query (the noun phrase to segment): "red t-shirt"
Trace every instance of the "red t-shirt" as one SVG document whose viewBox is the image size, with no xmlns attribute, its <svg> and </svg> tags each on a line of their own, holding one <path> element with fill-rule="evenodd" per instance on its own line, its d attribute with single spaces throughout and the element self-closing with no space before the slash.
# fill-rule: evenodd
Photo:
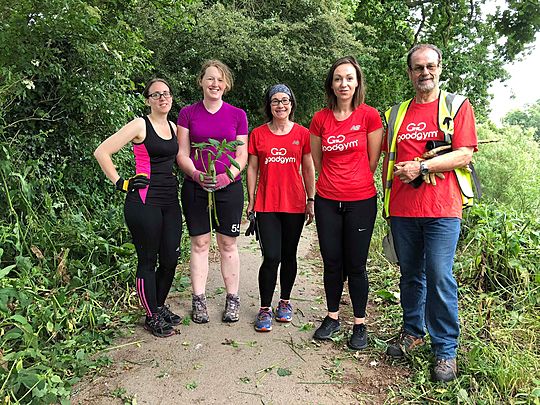
<svg viewBox="0 0 540 405">
<path fill-rule="evenodd" d="M 254 129 L 250 134 L 247 153 L 258 156 L 259 170 L 259 176 L 254 208 L 255 212 L 271 212 L 304 213 L 306 206 L 306 193 L 300 171 L 303 155 L 311 153 L 309 131 L 304 127 L 295 123 L 290 132 L 285 135 L 277 135 L 270 131 L 267 124 L 262 125 Z"/>
<path fill-rule="evenodd" d="M 328 199 L 342 201 L 354 201 L 367 199 L 373 197 L 376 193 L 373 177 L 370 169 L 367 146 L 368 134 L 382 127 L 382 121 L 376 109 L 365 104 L 360 104 L 348 118 L 342 121 L 338 121 L 331 110 L 325 108 L 314 115 L 309 129 L 311 134 L 322 138 L 322 155 L 321 170 L 316 185 L 317 194 Z"/>
<path fill-rule="evenodd" d="M 445 180 L 437 178 L 436 186 L 424 183 L 419 188 L 415 188 L 409 184 L 401 182 L 398 177 L 394 177 L 390 198 L 389 212 L 391 216 L 414 217 L 429 217 L 433 218 L 450 217 L 462 218 L 462 202 L 460 190 L 455 174 L 451 172 L 444 172 Z M 438 129 L 438 100 L 424 104 L 419 104 L 413 99 L 407 111 L 403 122 L 397 135 L 396 146 L 396 163 L 413 160 L 425 152 L 426 142 L 430 140 L 444 140 L 444 134 Z M 467 99 L 458 112 L 454 120 L 454 133 L 451 148 L 472 147 L 477 151 L 477 138 L 474 113 L 471 105 Z M 388 147 L 386 136 L 382 148 L 387 151 Z"/>
</svg>

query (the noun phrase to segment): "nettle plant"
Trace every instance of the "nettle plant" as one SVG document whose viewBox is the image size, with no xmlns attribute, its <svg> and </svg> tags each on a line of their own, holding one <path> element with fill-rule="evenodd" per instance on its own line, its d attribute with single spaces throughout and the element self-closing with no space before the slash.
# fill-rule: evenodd
<svg viewBox="0 0 540 405">
<path fill-rule="evenodd" d="M 216 163 L 224 165 L 227 176 L 234 182 L 234 176 L 229 167 L 222 162 L 218 160 L 224 153 L 231 164 L 239 170 L 241 170 L 240 165 L 228 154 L 225 152 L 235 152 L 238 146 L 245 144 L 243 142 L 237 140 L 228 142 L 226 139 L 220 142 L 210 137 L 207 142 L 192 143 L 191 147 L 195 149 L 194 158 L 196 161 L 201 159 L 206 176 L 212 177 L 212 180 L 216 181 Z M 210 225 L 212 222 L 212 216 L 219 227 L 219 223 L 215 201 L 215 196 L 214 191 L 208 191 L 208 209 Z M 205 158 L 203 152 L 206 152 L 206 163 Z M 199 175 L 204 176 L 204 174 Z"/>
</svg>

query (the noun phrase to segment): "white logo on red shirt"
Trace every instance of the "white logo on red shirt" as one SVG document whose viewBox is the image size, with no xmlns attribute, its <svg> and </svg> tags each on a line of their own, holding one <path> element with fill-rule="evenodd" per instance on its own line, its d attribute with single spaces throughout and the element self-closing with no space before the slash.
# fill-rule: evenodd
<svg viewBox="0 0 540 405">
<path fill-rule="evenodd" d="M 285 155 L 287 152 L 288 151 L 284 148 L 272 148 L 270 152 L 271 152 L 272 155 Z"/>
<path fill-rule="evenodd" d="M 341 143 L 345 141 L 345 136 L 341 134 L 340 135 L 334 136 L 329 136 L 327 139 L 327 143 L 330 144 Z"/>
<path fill-rule="evenodd" d="M 354 125 L 349 129 L 352 131 L 356 131 L 360 130 L 361 126 L 362 125 Z"/>
<path fill-rule="evenodd" d="M 332 146 L 322 146 L 322 152 L 333 151 L 343 151 L 348 149 L 352 147 L 358 147 L 358 140 L 354 140 L 346 143 L 344 142 L 346 139 L 344 135 L 341 134 L 336 136 L 329 136 L 327 139 L 327 143 Z"/>
<path fill-rule="evenodd" d="M 421 122 L 417 124 L 416 124 L 413 122 L 412 122 L 407 125 L 406 130 L 411 132 L 414 131 L 422 131 L 426 128 L 426 124 L 425 122 Z"/>
<path fill-rule="evenodd" d="M 291 163 L 295 163 L 297 158 L 293 157 L 286 157 L 287 152 L 287 148 L 271 148 L 270 153 L 274 156 L 266 157 L 265 160 L 265 164 L 272 163 L 278 163 L 282 164 Z"/>
<path fill-rule="evenodd" d="M 399 143 L 404 140 L 415 140 L 422 141 L 431 138 L 437 138 L 438 134 L 438 130 L 432 131 L 427 131 L 423 132 L 426 127 L 426 122 L 420 122 L 417 124 L 411 121 L 406 127 L 407 132 L 399 135 L 396 141 Z"/>
<path fill-rule="evenodd" d="M 299 140 L 295 140 L 291 143 L 294 145 L 299 145 L 300 143 L 300 141 Z"/>
</svg>

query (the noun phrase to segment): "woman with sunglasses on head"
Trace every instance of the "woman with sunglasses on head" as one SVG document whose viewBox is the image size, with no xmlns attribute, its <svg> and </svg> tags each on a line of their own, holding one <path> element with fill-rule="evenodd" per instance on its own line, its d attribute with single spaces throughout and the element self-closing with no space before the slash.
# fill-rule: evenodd
<svg viewBox="0 0 540 405">
<path fill-rule="evenodd" d="M 124 209 L 125 220 L 132 236 L 137 253 L 138 262 L 136 276 L 136 288 L 141 303 L 146 313 L 145 328 L 157 337 L 166 337 L 174 334 L 173 326 L 180 323 L 181 318 L 169 310 L 165 302 L 172 284 L 179 255 L 182 226 L 182 215 L 178 197 L 178 182 L 173 170 L 178 150 L 175 125 L 167 119 L 172 103 L 172 93 L 167 82 L 163 79 L 155 78 L 148 82 L 143 92 L 150 114 L 141 118 L 134 119 L 98 146 L 94 155 L 106 176 L 116 185 L 116 189 L 127 194 Z M 135 157 L 136 175 L 126 180 L 118 174 L 110 157 L 131 141 Z"/>
<path fill-rule="evenodd" d="M 314 215 L 315 174 L 310 151 L 309 130 L 293 122 L 296 102 L 292 89 L 283 84 L 276 84 L 268 89 L 265 95 L 265 113 L 267 122 L 252 131 L 249 139 L 247 181 L 249 203 L 246 212 L 249 218 L 250 213 L 256 212 L 257 227 L 263 259 L 259 272 L 259 285 L 261 306 L 255 321 L 255 330 L 263 332 L 272 330 L 272 319 L 282 322 L 291 322 L 293 313 L 290 297 L 297 272 L 297 249 L 304 221 L 308 224 L 312 222 Z M 280 264 L 280 299 L 275 310 L 275 316 L 272 312 L 272 300 Z"/>
<path fill-rule="evenodd" d="M 177 120 L 179 151 L 177 161 L 179 166 L 186 175 L 182 186 L 181 197 L 191 242 L 191 253 L 190 268 L 192 287 L 192 320 L 197 323 L 205 323 L 209 321 L 205 291 L 209 267 L 208 258 L 211 239 L 211 230 L 215 229 L 217 243 L 220 255 L 221 271 L 227 293 L 225 307 L 222 317 L 223 322 L 235 322 L 239 320 L 239 308 L 240 300 L 238 295 L 240 266 L 237 244 L 244 201 L 243 190 L 240 173 L 247 163 L 247 150 L 248 126 L 246 114 L 243 110 L 224 102 L 222 98 L 233 86 L 233 76 L 226 64 L 217 60 L 209 60 L 203 64 L 198 77 L 198 85 L 202 88 L 203 100 L 183 108 L 180 112 Z M 195 160 L 195 149 L 191 143 L 207 142 L 211 138 L 221 142 L 239 141 L 243 143 L 236 148 L 236 152 L 229 151 L 223 154 L 215 163 L 216 175 L 215 181 L 210 177 L 205 175 L 208 153 L 204 150 L 199 158 Z M 208 192 L 214 193 L 218 223 L 209 219 L 208 210 Z M 229 157 L 238 163 L 239 169 L 230 163 Z M 232 173 L 233 181 L 227 174 L 228 169 Z"/>
<path fill-rule="evenodd" d="M 354 312 L 353 332 L 348 343 L 350 348 L 357 350 L 367 347 L 367 335 L 365 321 L 368 293 L 367 258 L 377 210 L 375 189 L 373 177 L 380 156 L 383 130 L 381 119 L 377 111 L 364 103 L 365 89 L 362 70 L 354 57 L 348 56 L 336 61 L 328 73 L 325 83 L 327 107 L 315 114 L 310 125 L 312 157 L 319 176 L 316 185 L 315 214 L 321 254 L 324 266 L 324 284 L 328 313 L 314 335 L 315 339 L 329 339 L 340 329 L 339 306 L 345 281 L 348 277 L 349 292 Z"/>
</svg>

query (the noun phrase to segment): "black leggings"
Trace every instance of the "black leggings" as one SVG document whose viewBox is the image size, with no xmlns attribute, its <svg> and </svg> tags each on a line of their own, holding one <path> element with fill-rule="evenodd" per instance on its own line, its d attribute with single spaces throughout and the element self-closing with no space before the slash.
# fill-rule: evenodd
<svg viewBox="0 0 540 405">
<path fill-rule="evenodd" d="M 157 311 L 157 307 L 163 306 L 172 284 L 180 251 L 180 242 L 182 230 L 182 216 L 179 204 L 163 207 L 146 205 L 141 202 L 126 201 L 124 208 L 125 219 L 137 251 L 138 263 L 136 275 L 136 287 L 140 301 L 148 316 L 152 316 Z M 156 269 L 159 254 L 159 265 Z"/>
<path fill-rule="evenodd" d="M 259 286 L 261 303 L 261 307 L 271 307 L 273 295 L 276 284 L 278 268 L 281 262 L 280 275 L 281 294 L 280 299 L 289 300 L 296 276 L 297 272 L 297 258 L 296 260 L 297 249 L 305 218 L 305 214 L 284 213 L 274 212 L 265 212 L 261 213 L 257 213 L 257 224 L 263 258 L 263 262 L 259 271 Z"/>
<path fill-rule="evenodd" d="M 315 213 L 320 249 L 324 265 L 324 285 L 328 310 L 330 312 L 338 312 L 344 283 L 348 276 L 349 291 L 355 318 L 365 318 L 368 295 L 368 278 L 366 268 L 367 258 L 377 210 L 376 201 L 376 196 L 365 200 L 341 202 L 316 196 L 315 201 Z"/>
</svg>

